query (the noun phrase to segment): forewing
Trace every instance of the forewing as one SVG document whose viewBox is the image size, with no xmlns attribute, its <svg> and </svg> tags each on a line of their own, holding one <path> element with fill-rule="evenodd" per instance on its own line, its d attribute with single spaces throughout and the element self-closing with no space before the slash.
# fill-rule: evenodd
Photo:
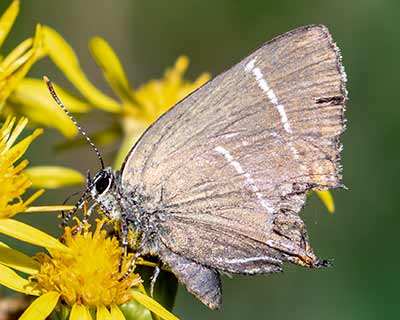
<svg viewBox="0 0 400 320">
<path fill-rule="evenodd" d="M 265 44 L 242 61 L 214 79 L 173 107 L 145 132 L 130 154 L 123 168 L 122 179 L 124 187 L 137 189 L 163 204 L 165 219 L 162 224 L 161 236 L 163 243 L 173 251 L 204 264 L 233 272 L 257 261 L 254 271 L 261 265 L 277 265 L 288 256 L 304 258 L 303 254 L 313 255 L 307 241 L 304 225 L 297 214 L 304 204 L 306 192 L 313 189 L 323 189 L 341 186 L 339 155 L 339 137 L 344 129 L 345 78 L 338 50 L 326 28 L 322 26 L 306 26 L 285 34 Z M 232 262 L 228 269 L 226 261 Z"/>
</svg>

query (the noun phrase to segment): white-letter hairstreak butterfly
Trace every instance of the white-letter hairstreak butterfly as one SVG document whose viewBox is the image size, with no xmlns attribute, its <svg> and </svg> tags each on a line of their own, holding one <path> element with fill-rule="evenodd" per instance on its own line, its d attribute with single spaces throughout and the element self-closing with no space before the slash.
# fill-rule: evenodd
<svg viewBox="0 0 400 320">
<path fill-rule="evenodd" d="M 214 310 L 221 305 L 220 272 L 251 275 L 279 272 L 283 263 L 288 262 L 310 267 L 322 266 L 327 264 L 316 257 L 309 243 L 304 223 L 298 214 L 305 202 L 307 191 L 341 187 L 340 145 L 339 138 L 344 130 L 344 104 L 346 99 L 345 76 L 339 51 L 326 28 L 320 25 L 309 25 L 286 33 L 266 43 L 232 68 L 218 76 L 184 99 L 159 118 L 142 136 L 130 152 L 119 172 L 105 167 L 88 182 L 88 192 L 96 203 L 91 210 L 98 206 L 112 219 L 120 221 L 123 247 L 127 247 L 127 233 L 131 230 L 140 234 L 140 243 L 137 255 L 153 254 L 159 257 L 198 299 Z M 61 104 L 47 79 L 50 89 L 57 102 Z"/>
</svg>

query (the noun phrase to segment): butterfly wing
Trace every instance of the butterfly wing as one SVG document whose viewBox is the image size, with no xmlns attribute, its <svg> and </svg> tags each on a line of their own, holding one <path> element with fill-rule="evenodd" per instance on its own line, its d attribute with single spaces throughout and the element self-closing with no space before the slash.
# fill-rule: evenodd
<svg viewBox="0 0 400 320">
<path fill-rule="evenodd" d="M 302 27 L 269 41 L 238 64 L 206 84 L 172 108 L 147 130 L 132 150 L 122 169 L 122 183 L 125 188 L 139 190 L 153 201 L 152 207 L 162 207 L 162 220 L 159 225 L 159 240 L 173 252 L 211 268 L 240 273 L 263 273 L 277 271 L 284 260 L 309 266 L 320 264 L 308 243 L 305 227 L 298 213 L 304 204 L 307 191 L 341 186 L 339 137 L 344 129 L 345 76 L 339 52 L 328 31 L 323 25 Z"/>
</svg>

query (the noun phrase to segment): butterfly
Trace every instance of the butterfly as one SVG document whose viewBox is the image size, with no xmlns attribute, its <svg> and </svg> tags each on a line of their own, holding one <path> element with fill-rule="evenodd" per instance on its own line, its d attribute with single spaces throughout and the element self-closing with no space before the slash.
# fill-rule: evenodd
<svg viewBox="0 0 400 320">
<path fill-rule="evenodd" d="M 109 218 L 120 223 L 124 256 L 128 245 L 127 234 L 132 231 L 139 235 L 137 257 L 150 254 L 160 258 L 193 295 L 210 308 L 215 309 L 221 305 L 221 286 L 220 273 L 253 275 L 280 272 L 286 262 L 313 268 L 327 265 L 327 261 L 317 258 L 309 242 L 306 227 L 298 212 L 304 207 L 308 191 L 342 187 L 340 157 L 341 145 L 339 139 L 345 128 L 346 77 L 341 61 L 341 55 L 326 27 L 321 25 L 309 25 L 290 31 L 267 42 L 237 64 L 204 85 L 170 109 L 148 128 L 129 153 L 119 171 L 104 166 L 93 178 L 88 179 L 88 194 L 96 203 L 90 210 L 100 207 Z M 48 80 L 54 99 L 58 99 Z M 97 148 L 89 141 L 101 159 Z"/>
</svg>

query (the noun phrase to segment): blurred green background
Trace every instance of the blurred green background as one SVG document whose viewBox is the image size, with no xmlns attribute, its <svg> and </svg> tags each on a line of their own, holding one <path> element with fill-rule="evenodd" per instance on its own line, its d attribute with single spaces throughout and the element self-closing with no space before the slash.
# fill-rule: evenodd
<svg viewBox="0 0 400 320">
<path fill-rule="evenodd" d="M 210 311 L 180 287 L 174 312 L 184 319 L 385 319 L 398 318 L 400 275 L 399 242 L 400 210 L 398 186 L 399 173 L 400 77 L 400 2 L 395 0 L 279 1 L 257 0 L 139 1 L 76 0 L 62 1 L 41 0 L 37 1 L 22 1 L 20 15 L 4 47 L 4 53 L 33 33 L 36 22 L 52 26 L 63 35 L 77 52 L 83 68 L 97 86 L 110 93 L 99 70 L 89 55 L 86 42 L 95 35 L 105 37 L 120 56 L 131 82 L 136 87 L 149 79 L 161 76 L 166 67 L 172 65 L 178 55 L 187 54 L 191 61 L 188 76 L 193 78 L 203 71 L 210 71 L 214 76 L 237 62 L 253 49 L 275 36 L 299 26 L 314 23 L 321 23 L 328 26 L 343 55 L 343 60 L 348 76 L 349 99 L 347 106 L 348 129 L 343 137 L 344 149 L 343 153 L 344 181 L 349 190 L 334 191 L 337 210 L 334 215 L 329 215 L 314 195 L 302 214 L 307 224 L 314 249 L 320 257 L 333 259 L 334 267 L 323 270 L 311 270 L 287 265 L 283 274 L 252 277 L 223 277 L 223 306 L 221 311 Z M 96 172 L 98 165 L 89 147 L 81 148 L 68 153 L 55 152 L 53 146 L 64 139 L 54 131 L 49 130 L 32 146 L 27 157 L 34 164 L 54 164 L 74 167 L 84 173 L 89 168 Z M 30 74 L 39 77 L 45 72 L 63 86 L 72 88 L 58 70 L 47 60 L 37 63 Z M 41 228 L 56 234 L 60 233 L 55 216 L 39 214 L 31 217 Z M 72 190 L 50 191 L 41 200 L 43 204 L 60 203 Z M 90 130 L 100 127 L 95 124 L 97 113 L 81 120 Z M 8 5 L 9 1 L 1 0 L 0 12 Z M 112 154 L 105 157 L 110 164 Z M 19 248 L 29 250 L 19 244 Z"/>
</svg>

